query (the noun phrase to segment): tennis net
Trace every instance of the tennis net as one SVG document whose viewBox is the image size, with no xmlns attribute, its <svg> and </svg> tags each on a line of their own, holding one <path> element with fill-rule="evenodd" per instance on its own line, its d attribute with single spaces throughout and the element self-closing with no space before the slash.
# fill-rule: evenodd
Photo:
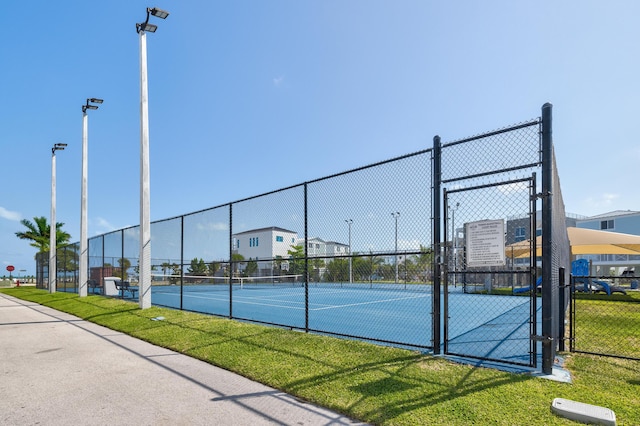
<svg viewBox="0 0 640 426">
<path fill-rule="evenodd" d="M 249 277 L 233 277 L 182 275 L 182 287 L 187 291 L 218 291 L 262 289 L 270 289 L 287 288 L 304 287 L 304 276 L 300 274 L 296 275 L 285 275 L 271 276 Z M 180 287 L 180 276 L 172 278 L 172 284 L 166 286 L 174 289 Z M 159 286 L 162 284 L 155 284 Z"/>
</svg>

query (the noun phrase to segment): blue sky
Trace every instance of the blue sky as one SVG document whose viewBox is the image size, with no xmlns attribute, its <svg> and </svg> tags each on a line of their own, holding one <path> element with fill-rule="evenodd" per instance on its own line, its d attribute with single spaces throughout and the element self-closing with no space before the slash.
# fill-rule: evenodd
<svg viewBox="0 0 640 426">
<path fill-rule="evenodd" d="M 636 176 L 640 160 L 639 128 L 640 122 L 640 58 L 638 53 L 640 2 L 634 1 L 420 1 L 330 0 L 317 1 L 251 0 L 229 1 L 188 0 L 151 3 L 135 0 L 83 1 L 8 0 L 0 16 L 0 82 L 0 134 L 2 182 L 0 194 L 0 276 L 8 263 L 33 274 L 35 249 L 13 235 L 24 228 L 18 221 L 50 214 L 51 145 L 60 141 L 69 146 L 57 155 L 57 219 L 76 242 L 80 236 L 81 106 L 90 97 L 104 98 L 106 102 L 89 116 L 89 237 L 139 223 L 139 45 L 134 23 L 144 21 L 146 6 L 156 6 L 172 13 L 148 39 L 151 195 L 152 221 L 211 207 L 431 147 L 434 134 L 449 141 L 535 118 L 546 101 L 554 104 L 554 140 L 566 211 L 589 216 L 619 209 L 640 210 Z"/>
</svg>

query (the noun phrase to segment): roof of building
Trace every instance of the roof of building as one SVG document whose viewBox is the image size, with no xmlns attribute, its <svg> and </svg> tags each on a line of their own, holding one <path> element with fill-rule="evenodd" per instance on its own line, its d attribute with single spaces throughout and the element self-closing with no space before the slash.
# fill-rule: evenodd
<svg viewBox="0 0 640 426">
<path fill-rule="evenodd" d="M 255 233 L 268 231 L 275 232 L 285 232 L 295 234 L 297 235 L 297 232 L 278 227 L 264 227 L 266 228 L 261 228 L 249 230 L 241 232 L 235 233 L 232 235 L 239 235 L 251 233 Z"/>
<path fill-rule="evenodd" d="M 332 244 L 342 246 L 348 247 L 348 245 L 346 244 L 334 241 L 326 241 L 326 244 Z"/>
<path fill-rule="evenodd" d="M 601 214 L 580 219 L 578 220 L 583 221 L 588 221 L 592 220 L 608 218 L 624 216 L 629 215 L 633 215 L 640 214 L 640 211 L 622 210 L 618 210 L 610 212 Z"/>
</svg>

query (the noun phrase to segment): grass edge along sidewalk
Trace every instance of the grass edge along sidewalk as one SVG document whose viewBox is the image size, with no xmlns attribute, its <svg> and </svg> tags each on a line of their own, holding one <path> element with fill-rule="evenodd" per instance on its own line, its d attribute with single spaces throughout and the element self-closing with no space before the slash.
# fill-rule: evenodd
<svg viewBox="0 0 640 426">
<path fill-rule="evenodd" d="M 501 425 L 524 424 L 567 425 L 576 423 L 553 415 L 550 408 L 552 400 L 558 397 L 611 408 L 616 414 L 619 424 L 640 424 L 640 416 L 636 404 L 640 389 L 640 362 L 573 354 L 567 357 L 566 367 L 573 375 L 573 384 L 560 383 L 523 374 L 515 374 L 453 363 L 441 358 L 412 351 L 246 323 L 200 314 L 155 307 L 143 310 L 135 303 L 95 296 L 80 298 L 75 294 L 47 292 L 29 287 L 0 290 L 9 295 L 44 305 L 216 365 L 309 401 L 371 424 L 397 425 L 440 424 L 454 425 L 471 424 L 492 424 Z M 158 316 L 164 316 L 164 321 L 151 321 Z"/>
</svg>

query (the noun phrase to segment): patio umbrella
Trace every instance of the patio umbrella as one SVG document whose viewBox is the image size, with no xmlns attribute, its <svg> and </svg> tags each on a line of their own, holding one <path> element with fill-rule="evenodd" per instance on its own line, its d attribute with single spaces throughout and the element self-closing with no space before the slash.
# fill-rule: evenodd
<svg viewBox="0 0 640 426">
<path fill-rule="evenodd" d="M 635 255 L 640 254 L 640 236 L 636 235 L 604 231 L 573 227 L 567 227 L 567 231 L 571 248 L 571 255 L 602 254 L 628 254 Z M 529 256 L 530 241 L 526 240 L 506 246 L 505 250 L 508 257 L 517 258 L 523 258 Z M 537 252 L 536 255 L 541 257 L 542 245 L 542 238 L 537 236 L 536 241 Z"/>
</svg>

